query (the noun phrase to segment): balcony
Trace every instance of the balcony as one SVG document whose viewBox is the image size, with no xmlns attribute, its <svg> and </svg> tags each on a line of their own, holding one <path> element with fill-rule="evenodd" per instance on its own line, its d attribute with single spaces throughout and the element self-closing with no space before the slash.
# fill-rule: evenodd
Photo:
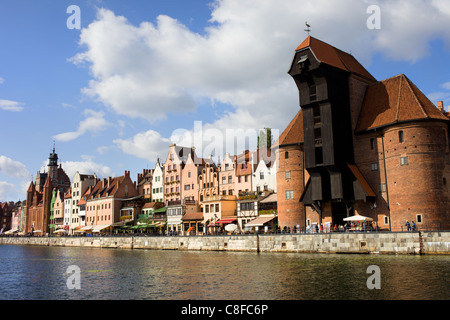
<svg viewBox="0 0 450 320">
<path fill-rule="evenodd" d="M 211 195 L 213 196 L 208 196 L 204 197 L 204 198 L 203 202 L 218 201 L 234 201 L 236 200 L 236 196 L 234 195 Z"/>
</svg>

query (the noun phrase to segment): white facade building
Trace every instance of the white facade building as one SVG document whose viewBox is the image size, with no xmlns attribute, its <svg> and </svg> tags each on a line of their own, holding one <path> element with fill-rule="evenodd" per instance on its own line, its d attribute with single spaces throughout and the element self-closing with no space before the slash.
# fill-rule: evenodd
<svg viewBox="0 0 450 320">
<path fill-rule="evenodd" d="M 78 205 L 78 203 L 85 192 L 89 186 L 93 186 L 97 183 L 97 178 L 95 174 L 91 175 L 81 174 L 77 171 L 74 176 L 72 183 L 72 201 L 71 216 L 70 221 L 71 219 L 71 224 L 70 228 L 73 229 L 80 226 L 85 226 L 85 212 L 84 210 L 80 212 Z"/>
<path fill-rule="evenodd" d="M 277 163 L 276 159 L 269 168 L 264 160 L 260 160 L 257 167 L 253 173 L 252 186 L 252 191 L 261 192 L 265 190 L 269 190 L 277 192 L 276 181 Z"/>
<path fill-rule="evenodd" d="M 153 170 L 152 185 L 152 201 L 155 202 L 164 202 L 164 193 L 163 189 L 164 185 L 163 172 L 164 172 L 163 167 L 160 163 L 159 157 L 156 163 L 154 171 Z"/>
</svg>

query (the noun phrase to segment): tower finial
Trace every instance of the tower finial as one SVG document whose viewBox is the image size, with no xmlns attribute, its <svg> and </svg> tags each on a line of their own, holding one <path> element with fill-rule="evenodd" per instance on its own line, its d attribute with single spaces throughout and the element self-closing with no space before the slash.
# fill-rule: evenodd
<svg viewBox="0 0 450 320">
<path fill-rule="evenodd" d="M 55 141 L 53 138 L 53 153 L 55 153 Z"/>
<path fill-rule="evenodd" d="M 310 31 L 310 26 L 307 22 L 306 20 L 305 22 L 305 26 L 306 24 L 307 29 L 303 30 L 308 33 L 308 37 L 310 35 L 311 29 Z"/>
</svg>

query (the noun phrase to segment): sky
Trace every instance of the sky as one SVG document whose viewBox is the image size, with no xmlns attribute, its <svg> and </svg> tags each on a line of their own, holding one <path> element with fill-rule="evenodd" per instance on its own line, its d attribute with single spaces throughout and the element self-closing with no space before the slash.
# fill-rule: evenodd
<svg viewBox="0 0 450 320">
<path fill-rule="evenodd" d="M 305 23 L 310 24 L 310 35 L 351 54 L 379 81 L 404 73 L 434 103 L 443 101 L 446 108 L 450 105 L 450 0 L 150 0 L 83 0 L 0 0 L 0 202 L 25 200 L 27 188 L 39 170 L 43 171 L 54 145 L 61 164 L 71 180 L 76 171 L 87 174 L 95 173 L 101 178 L 120 176 L 125 170 L 130 171 L 133 178 L 144 169 L 153 169 L 158 157 L 164 162 L 170 145 L 195 146 L 198 156 L 208 157 L 211 153 L 218 162 L 225 152 L 237 155 L 246 148 L 255 149 L 257 131 L 270 127 L 275 140 L 299 110 L 298 91 L 288 72 L 296 48 L 307 36 Z"/>
</svg>

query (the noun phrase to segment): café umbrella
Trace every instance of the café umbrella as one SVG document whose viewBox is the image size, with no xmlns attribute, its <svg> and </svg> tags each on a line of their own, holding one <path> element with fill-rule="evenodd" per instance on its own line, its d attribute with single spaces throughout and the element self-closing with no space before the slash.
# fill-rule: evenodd
<svg viewBox="0 0 450 320">
<path fill-rule="evenodd" d="M 373 219 L 372 218 L 358 215 L 353 215 L 355 216 L 351 216 L 343 219 L 345 221 L 373 221 Z"/>
</svg>

